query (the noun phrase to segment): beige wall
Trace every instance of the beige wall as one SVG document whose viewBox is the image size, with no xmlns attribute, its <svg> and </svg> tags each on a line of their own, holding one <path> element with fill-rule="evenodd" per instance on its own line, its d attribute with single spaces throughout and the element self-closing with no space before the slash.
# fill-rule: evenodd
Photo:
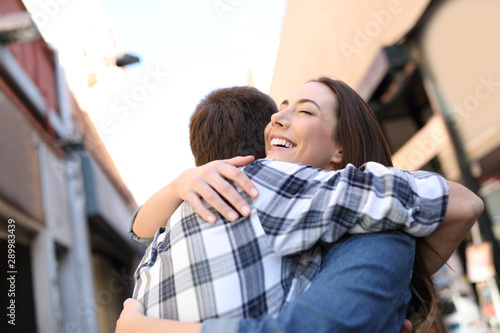
<svg viewBox="0 0 500 333">
<path fill-rule="evenodd" d="M 454 113 L 467 151 L 473 160 L 479 160 L 500 145 L 500 40 L 497 35 L 500 30 L 500 2 L 493 0 L 445 0 L 433 13 L 417 36 L 416 55 L 424 68 L 424 79 L 433 83 L 427 86 L 435 112 L 442 109 L 444 105 L 436 105 L 436 91 L 433 87 L 438 88 L 442 94 L 445 109 Z M 350 1 L 322 0 L 310 1 L 290 0 L 284 21 L 280 45 L 270 91 L 271 96 L 279 103 L 299 86 L 309 79 L 325 75 L 343 80 L 354 88 L 358 88 L 380 48 L 397 43 L 413 28 L 429 4 L 428 0 L 402 0 Z M 419 146 L 414 143 L 433 139 L 422 134 L 410 142 L 396 155 L 396 160 L 408 160 Z M 440 150 L 436 152 L 440 157 L 449 145 L 439 142 Z M 458 177 L 456 167 L 449 167 L 449 174 Z M 420 168 L 423 164 L 418 162 L 410 168 Z M 441 132 L 447 132 L 441 124 Z"/>
<path fill-rule="evenodd" d="M 437 10 L 427 25 L 421 37 L 421 46 L 422 58 L 430 75 L 440 88 L 448 105 L 448 110 L 454 113 L 461 134 L 467 150 L 473 159 L 479 159 L 500 144 L 500 7 L 500 2 L 491 0 L 460 0 L 447 2 Z"/>
<path fill-rule="evenodd" d="M 415 24 L 429 3 L 429 0 L 352 0 L 348 1 L 336 0 L 318 0 L 312 1 L 290 0 L 287 7 L 275 69 L 270 91 L 271 95 L 278 103 L 306 81 L 324 74 L 344 81 L 356 89 L 374 58 L 381 47 L 393 44 L 402 38 Z"/>
</svg>

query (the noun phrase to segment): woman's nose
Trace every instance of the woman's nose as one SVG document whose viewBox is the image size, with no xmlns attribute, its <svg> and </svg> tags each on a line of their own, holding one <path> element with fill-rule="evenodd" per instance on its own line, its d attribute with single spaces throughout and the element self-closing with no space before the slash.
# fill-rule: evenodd
<svg viewBox="0 0 500 333">
<path fill-rule="evenodd" d="M 271 117 L 271 124 L 274 126 L 281 127 L 285 127 L 287 124 L 286 116 L 284 111 L 280 111 L 276 113 L 274 113 Z"/>
</svg>

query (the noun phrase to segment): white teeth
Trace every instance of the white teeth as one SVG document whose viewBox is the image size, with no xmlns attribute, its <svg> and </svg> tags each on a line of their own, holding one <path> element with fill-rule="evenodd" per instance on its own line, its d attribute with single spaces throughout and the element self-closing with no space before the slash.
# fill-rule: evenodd
<svg viewBox="0 0 500 333">
<path fill-rule="evenodd" d="M 293 148 L 294 146 L 289 142 L 283 139 L 277 138 L 273 138 L 270 142 L 271 146 L 283 146 L 287 148 Z"/>
</svg>

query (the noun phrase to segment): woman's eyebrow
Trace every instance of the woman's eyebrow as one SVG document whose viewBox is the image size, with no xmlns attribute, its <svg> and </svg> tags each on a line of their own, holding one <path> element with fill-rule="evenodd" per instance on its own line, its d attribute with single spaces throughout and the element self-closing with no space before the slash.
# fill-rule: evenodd
<svg viewBox="0 0 500 333">
<path fill-rule="evenodd" d="M 310 103 L 314 104 L 320 111 L 321 109 L 321 108 L 318 103 L 317 104 L 314 100 L 308 99 L 301 99 L 297 101 L 297 104 Z M 288 100 L 284 100 L 280 105 L 281 106 L 283 105 L 288 106 L 289 103 Z"/>
<path fill-rule="evenodd" d="M 308 99 L 300 99 L 298 102 L 298 104 L 307 103 L 311 103 L 315 105 L 320 111 L 321 109 L 321 108 L 318 103 L 317 104 L 314 100 Z"/>
</svg>

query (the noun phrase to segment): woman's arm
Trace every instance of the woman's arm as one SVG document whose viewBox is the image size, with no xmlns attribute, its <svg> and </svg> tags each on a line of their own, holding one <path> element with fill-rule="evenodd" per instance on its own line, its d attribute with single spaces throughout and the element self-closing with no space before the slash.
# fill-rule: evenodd
<svg viewBox="0 0 500 333">
<path fill-rule="evenodd" d="M 430 235 L 422 239 L 426 242 L 418 242 L 418 251 L 421 251 L 425 263 L 430 273 L 434 274 L 438 269 L 442 267 L 456 249 L 484 210 L 484 205 L 482 200 L 470 190 L 463 186 L 454 182 L 448 181 L 449 189 L 449 196 L 447 209 L 443 220 L 437 229 Z"/>
<path fill-rule="evenodd" d="M 158 229 L 165 226 L 169 218 L 184 200 L 188 201 L 198 213 L 208 222 L 215 222 L 215 216 L 206 208 L 201 199 L 203 198 L 226 218 L 231 221 L 235 221 L 239 218 L 237 212 L 221 199 L 221 196 L 226 198 L 231 205 L 236 208 L 241 215 L 246 216 L 250 213 L 250 208 L 246 202 L 226 180 L 227 179 L 234 181 L 253 198 L 258 197 L 258 191 L 246 175 L 237 168 L 246 165 L 254 160 L 253 155 L 245 157 L 237 157 L 227 160 L 211 162 L 203 166 L 187 170 L 180 175 L 176 179 L 156 193 L 141 207 L 133 224 L 133 232 L 140 238 L 152 238 Z"/>
</svg>

